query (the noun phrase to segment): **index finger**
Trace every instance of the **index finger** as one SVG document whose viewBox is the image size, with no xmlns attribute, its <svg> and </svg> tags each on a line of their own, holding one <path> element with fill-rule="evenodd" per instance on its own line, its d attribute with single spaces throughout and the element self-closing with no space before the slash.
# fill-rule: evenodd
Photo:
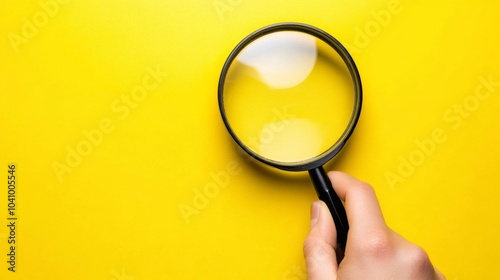
<svg viewBox="0 0 500 280">
<path fill-rule="evenodd" d="M 337 194 L 345 203 L 346 212 L 349 222 L 349 226 L 352 234 L 358 233 L 362 234 L 380 230 L 384 232 L 387 228 L 375 192 L 370 185 L 355 178 L 345 173 L 334 171 L 327 173 Z"/>
</svg>

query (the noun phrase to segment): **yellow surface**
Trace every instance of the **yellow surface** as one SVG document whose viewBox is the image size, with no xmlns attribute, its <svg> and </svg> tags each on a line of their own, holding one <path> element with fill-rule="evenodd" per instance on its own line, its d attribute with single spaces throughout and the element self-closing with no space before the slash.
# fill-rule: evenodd
<svg viewBox="0 0 500 280">
<path fill-rule="evenodd" d="M 275 22 L 298 21 L 316 25 L 337 37 L 351 52 L 362 74 L 365 96 L 360 123 L 347 148 L 327 168 L 345 171 L 372 183 L 378 193 L 387 222 L 397 231 L 425 248 L 436 265 L 451 279 L 496 279 L 500 273 L 498 263 L 500 247 L 500 189 L 498 185 L 500 80 L 500 59 L 499 48 L 500 1 L 274 1 L 220 0 L 198 1 L 7 1 L 0 2 L 0 135 L 0 172 L 4 173 L 0 188 L 0 279 L 305 279 L 301 245 L 309 227 L 309 206 L 316 196 L 306 175 L 270 171 L 250 161 L 237 150 L 221 122 L 216 101 L 217 81 L 223 62 L 236 43 L 253 30 Z M 16 163 L 16 273 L 8 271 L 7 174 L 9 164 Z"/>
</svg>

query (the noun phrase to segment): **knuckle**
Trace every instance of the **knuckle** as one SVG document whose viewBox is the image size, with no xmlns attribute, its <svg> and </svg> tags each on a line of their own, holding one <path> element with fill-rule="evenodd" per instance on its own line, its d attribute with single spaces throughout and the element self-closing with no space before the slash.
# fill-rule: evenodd
<svg viewBox="0 0 500 280">
<path fill-rule="evenodd" d="M 364 253 L 366 255 L 370 257 L 383 258 L 392 255 L 394 248 L 392 241 L 390 237 L 387 233 L 383 232 L 379 232 L 377 233 L 373 233 L 368 237 L 364 241 L 361 249 Z"/>
<path fill-rule="evenodd" d="M 426 252 L 420 247 L 416 245 L 413 245 L 405 254 L 407 257 L 407 261 L 409 266 L 412 267 L 417 274 L 428 272 L 432 271 L 433 268 L 429 258 Z"/>
<path fill-rule="evenodd" d="M 361 197 L 370 197 L 375 196 L 375 192 L 372 186 L 365 182 L 359 181 L 351 185 L 351 194 L 352 196 Z"/>
<path fill-rule="evenodd" d="M 369 184 L 365 182 L 359 181 L 360 182 L 356 182 L 355 186 L 357 190 L 361 192 L 374 193 L 374 191 L 373 187 Z"/>
</svg>

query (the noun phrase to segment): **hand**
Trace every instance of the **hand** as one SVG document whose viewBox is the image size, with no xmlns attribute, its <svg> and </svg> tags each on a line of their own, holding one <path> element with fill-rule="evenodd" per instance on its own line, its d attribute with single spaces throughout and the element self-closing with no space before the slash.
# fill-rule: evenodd
<svg viewBox="0 0 500 280">
<path fill-rule="evenodd" d="M 373 188 L 369 185 L 341 172 L 329 172 L 329 176 L 335 191 L 345 203 L 346 211 L 350 226 L 344 259 L 338 265 L 336 255 L 336 232 L 332 217 L 326 205 L 320 201 L 313 202 L 311 209 L 311 230 L 304 243 L 304 251 L 308 276 L 309 280 L 334 279 L 358 279 L 363 280 L 367 279 L 428 280 L 446 279 L 443 275 L 433 267 L 426 252 L 415 244 L 411 243 L 392 230 L 386 225 Z"/>
</svg>

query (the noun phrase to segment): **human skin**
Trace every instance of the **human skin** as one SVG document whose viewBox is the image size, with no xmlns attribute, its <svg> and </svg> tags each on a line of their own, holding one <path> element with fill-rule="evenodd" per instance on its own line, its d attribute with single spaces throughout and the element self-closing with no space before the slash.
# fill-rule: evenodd
<svg viewBox="0 0 500 280">
<path fill-rule="evenodd" d="M 445 279 L 444 275 L 434 268 L 426 252 L 418 246 L 408 241 L 388 227 L 385 222 L 374 190 L 370 185 L 342 172 L 329 172 L 328 175 L 337 194 L 345 203 L 346 212 L 350 225 L 344 257 L 339 264 L 337 258 L 336 232 L 332 217 L 326 205 L 320 201 L 314 202 L 311 207 L 311 229 L 304 243 L 304 252 L 309 280 L 337 279 L 348 280 L 368 279 L 373 280 L 383 279 L 412 280 L 440 280 Z"/>
</svg>

